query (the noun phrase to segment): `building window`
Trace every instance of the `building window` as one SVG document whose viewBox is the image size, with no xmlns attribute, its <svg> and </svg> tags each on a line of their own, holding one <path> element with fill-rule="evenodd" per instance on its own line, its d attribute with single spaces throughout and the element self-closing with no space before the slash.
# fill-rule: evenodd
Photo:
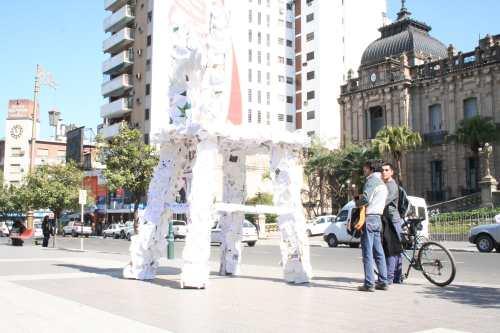
<svg viewBox="0 0 500 333">
<path fill-rule="evenodd" d="M 285 77 L 283 75 L 279 75 L 278 78 L 278 82 L 284 82 L 285 81 Z"/>
<path fill-rule="evenodd" d="M 465 99 L 463 103 L 464 111 L 464 118 L 466 119 L 471 118 L 477 115 L 478 115 L 477 104 L 477 98 L 473 97 L 467 99 Z"/>
<path fill-rule="evenodd" d="M 270 66 L 270 53 L 267 53 L 266 56 L 266 65 L 269 66 Z"/>
<path fill-rule="evenodd" d="M 151 59 L 147 59 L 146 62 L 146 71 L 151 71 Z"/>
<path fill-rule="evenodd" d="M 269 27 L 270 27 L 270 15 L 266 15 L 266 26 Z"/>
<path fill-rule="evenodd" d="M 443 187 L 443 178 L 442 165 L 442 161 L 438 160 L 431 162 L 431 188 L 432 192 L 436 193 L 442 191 Z M 435 201 L 439 201 L 437 200 L 432 200 Z M 435 194 L 432 195 L 435 196 Z"/>
<path fill-rule="evenodd" d="M 280 45 L 284 45 L 285 41 L 284 38 L 278 38 L 278 44 Z"/>
<path fill-rule="evenodd" d="M 258 64 L 261 64 L 262 60 L 262 56 L 261 51 L 258 51 Z"/>
<path fill-rule="evenodd" d="M 307 80 L 310 80 L 315 78 L 315 72 L 313 71 L 309 71 L 311 72 L 307 72 Z"/>
<path fill-rule="evenodd" d="M 266 124 L 269 125 L 270 125 L 270 112 L 268 112 L 270 111 L 266 112 Z"/>
<path fill-rule="evenodd" d="M 270 45 L 270 34 L 267 34 L 266 37 L 266 46 L 269 47 Z"/>
<path fill-rule="evenodd" d="M 293 84 L 293 78 L 291 77 L 286 77 L 286 80 L 287 84 Z"/>
<path fill-rule="evenodd" d="M 271 78 L 270 72 L 267 72 L 266 75 L 266 84 L 269 85 L 270 85 L 270 76 Z"/>
<path fill-rule="evenodd" d="M 293 123 L 293 115 L 287 115 L 286 117 L 286 121 L 289 123 Z"/>
<path fill-rule="evenodd" d="M 262 40 L 262 35 L 260 31 L 259 33 L 258 31 L 257 36 L 258 41 L 257 41 L 259 45 L 261 44 Z"/>
<path fill-rule="evenodd" d="M 259 109 L 257 116 L 257 122 L 260 124 L 262 120 L 262 115 L 260 110 Z"/>
<path fill-rule="evenodd" d="M 285 119 L 284 114 L 278 114 L 277 117 L 278 121 L 284 121 Z"/>
<path fill-rule="evenodd" d="M 285 58 L 281 56 L 279 56 L 278 59 L 278 63 L 280 64 L 284 64 L 285 60 Z"/>
<path fill-rule="evenodd" d="M 252 90 L 250 89 L 248 89 L 248 102 L 252 102 Z"/>
<path fill-rule="evenodd" d="M 252 121 L 252 111 L 250 108 L 248 111 L 248 123 L 251 123 Z"/>
<path fill-rule="evenodd" d="M 288 47 L 292 47 L 293 45 L 293 44 L 292 40 L 288 40 L 287 38 L 286 42 L 286 46 Z"/>
<path fill-rule="evenodd" d="M 372 139 L 376 137 L 376 135 L 380 129 L 382 129 L 385 125 L 384 113 L 382 107 L 378 106 L 369 109 L 368 114 L 369 119 L 368 117 L 369 122 L 368 125 L 367 130 L 369 130 L 369 139 Z"/>
<path fill-rule="evenodd" d="M 258 12 L 258 25 L 261 25 L 262 21 L 261 23 L 262 20 L 262 17 L 261 12 Z"/>
<path fill-rule="evenodd" d="M 16 148 L 11 148 L 11 157 L 19 157 L 23 156 L 22 151 L 22 149 L 18 147 L 14 147 Z"/>
<path fill-rule="evenodd" d="M 293 96 L 286 96 L 286 102 L 289 104 L 293 104 Z"/>
<path fill-rule="evenodd" d="M 147 46 L 151 46 L 152 38 L 151 34 L 150 36 L 149 34 L 147 37 Z"/>
<path fill-rule="evenodd" d="M 248 51 L 248 61 L 251 62 L 252 62 L 252 51 L 250 48 Z"/>
<path fill-rule="evenodd" d="M 257 82 L 260 83 L 261 83 L 261 72 L 259 69 L 257 72 Z"/>
<path fill-rule="evenodd" d="M 147 14 L 147 19 L 148 23 L 152 22 L 152 17 L 153 19 L 152 12 L 153 11 L 149 11 Z"/>
<path fill-rule="evenodd" d="M 145 110 L 144 118 L 146 121 L 150 119 L 150 110 L 151 109 L 147 108 Z"/>
<path fill-rule="evenodd" d="M 313 137 L 315 135 L 315 131 L 308 131 L 307 134 L 309 137 Z"/>
<path fill-rule="evenodd" d="M 287 21 L 286 23 L 286 27 L 290 29 L 293 29 L 293 23 L 291 21 Z"/>
<path fill-rule="evenodd" d="M 271 96 L 270 92 L 266 92 L 266 104 L 269 105 L 270 105 L 271 100 Z"/>
<path fill-rule="evenodd" d="M 436 132 L 441 130 L 442 128 L 442 120 L 441 105 L 439 104 L 434 104 L 436 105 L 431 105 L 429 108 L 430 132 Z"/>
<path fill-rule="evenodd" d="M 310 22 L 314 20 L 314 13 L 311 13 L 307 15 L 306 18 L 306 22 Z"/>
<path fill-rule="evenodd" d="M 479 175 L 479 163 L 478 159 L 474 158 L 470 158 L 466 159 L 466 180 L 467 192 L 470 193 L 478 191 Z"/>
<path fill-rule="evenodd" d="M 144 135 L 144 142 L 145 144 L 149 144 L 150 140 L 149 138 L 149 134 L 147 133 L 145 134 Z"/>
<path fill-rule="evenodd" d="M 314 90 L 312 91 L 308 91 L 307 94 L 307 100 L 310 100 L 315 98 L 315 92 Z"/>
<path fill-rule="evenodd" d="M 248 40 L 251 44 L 252 40 L 252 30 L 249 30 L 248 33 Z"/>
<path fill-rule="evenodd" d="M 307 34 L 306 37 L 306 41 L 308 42 L 314 40 L 314 32 L 311 32 Z"/>
<path fill-rule="evenodd" d="M 145 93 L 147 96 L 150 95 L 151 90 L 151 86 L 150 84 L 146 84 L 145 89 Z"/>
<path fill-rule="evenodd" d="M 293 66 L 293 59 L 289 58 L 286 58 L 286 64 L 290 66 Z"/>
<path fill-rule="evenodd" d="M 248 69 L 248 82 L 252 82 L 252 69 Z"/>
<path fill-rule="evenodd" d="M 262 100 L 262 94 L 260 90 L 258 90 L 257 95 L 257 103 L 260 104 L 261 104 Z"/>
<path fill-rule="evenodd" d="M 315 56 L 314 57 L 314 52 L 310 52 L 306 54 L 306 60 L 308 61 L 313 60 Z"/>
<path fill-rule="evenodd" d="M 315 111 L 308 111 L 307 114 L 307 120 L 310 120 L 315 119 Z"/>
<path fill-rule="evenodd" d="M 19 164 L 12 164 L 10 165 L 11 173 L 16 174 L 22 173 L 21 172 L 21 165 Z"/>
<path fill-rule="evenodd" d="M 251 8 L 248 12 L 248 22 L 251 23 L 252 23 L 252 12 Z"/>
</svg>

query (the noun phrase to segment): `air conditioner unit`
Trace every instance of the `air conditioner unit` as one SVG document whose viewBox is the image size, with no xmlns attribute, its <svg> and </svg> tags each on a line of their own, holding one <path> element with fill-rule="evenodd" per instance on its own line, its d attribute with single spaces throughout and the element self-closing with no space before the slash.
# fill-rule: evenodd
<svg viewBox="0 0 500 333">
<path fill-rule="evenodd" d="M 306 65 L 307 67 L 307 62 L 305 62 L 301 65 L 305 67 Z"/>
<path fill-rule="evenodd" d="M 142 76 L 142 74 L 140 73 L 136 73 L 135 77 L 137 78 L 135 79 L 141 80 Z"/>
<path fill-rule="evenodd" d="M 140 57 L 142 54 L 142 49 L 137 49 L 137 53 Z"/>
<path fill-rule="evenodd" d="M 141 103 L 140 98 L 136 98 L 136 102 L 139 106 Z"/>
<path fill-rule="evenodd" d="M 308 105 L 308 101 L 304 101 L 303 105 L 304 103 L 304 106 L 306 106 Z"/>
</svg>

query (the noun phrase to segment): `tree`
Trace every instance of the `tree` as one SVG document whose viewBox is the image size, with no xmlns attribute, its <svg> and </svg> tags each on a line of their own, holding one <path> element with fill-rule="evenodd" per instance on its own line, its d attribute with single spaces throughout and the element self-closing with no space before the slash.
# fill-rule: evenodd
<svg viewBox="0 0 500 333">
<path fill-rule="evenodd" d="M 134 228 L 137 229 L 138 213 L 138 207 L 143 197 L 145 197 L 151 179 L 153 175 L 154 169 L 158 162 L 158 157 L 153 147 L 145 144 L 142 139 L 142 135 L 138 130 L 129 128 L 125 126 L 120 129 L 120 133 L 108 142 L 99 140 L 102 145 L 101 154 L 106 167 L 103 173 L 106 179 L 109 188 L 113 191 L 122 188 L 126 190 L 131 194 L 134 207 Z"/>
<path fill-rule="evenodd" d="M 244 203 L 247 205 L 273 205 L 273 195 L 269 193 L 257 193 L 256 196 L 250 198 Z M 266 223 L 275 223 L 277 218 L 277 215 L 273 214 L 265 214 L 266 219 Z M 257 225 L 257 223 L 255 222 L 257 215 L 253 214 L 245 214 L 245 218 L 254 224 Z"/>
<path fill-rule="evenodd" d="M 387 154 L 395 161 L 397 169 L 399 182 L 402 182 L 403 177 L 402 176 L 401 162 L 403 154 L 408 151 L 418 148 L 422 143 L 422 139 L 419 133 L 412 131 L 408 126 L 400 126 L 398 127 L 385 127 L 378 132 L 375 138 L 372 142 L 372 146 L 381 154 Z"/>
<path fill-rule="evenodd" d="M 500 135 L 496 125 L 491 118 L 478 116 L 475 116 L 470 118 L 464 119 L 459 123 L 459 126 L 454 134 L 449 136 L 449 139 L 454 140 L 461 144 L 467 145 L 477 159 L 478 158 L 479 152 L 479 148 L 484 146 L 486 142 L 492 143 L 498 141 Z"/>
<path fill-rule="evenodd" d="M 33 173 L 29 174 L 26 179 L 26 185 L 19 188 L 19 195 L 23 198 L 28 201 L 28 206 L 33 209 L 50 209 L 54 214 L 57 226 L 58 219 L 63 210 L 70 209 L 74 209 L 78 207 L 78 202 L 79 190 L 82 186 L 83 172 L 73 163 L 57 165 L 43 165 L 36 168 Z"/>
</svg>

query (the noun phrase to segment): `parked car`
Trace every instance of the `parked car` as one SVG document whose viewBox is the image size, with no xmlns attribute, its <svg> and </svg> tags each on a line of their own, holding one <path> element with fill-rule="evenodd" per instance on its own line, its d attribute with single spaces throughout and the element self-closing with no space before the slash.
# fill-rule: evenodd
<svg viewBox="0 0 500 333">
<path fill-rule="evenodd" d="M 476 244 L 477 249 L 481 252 L 490 252 L 494 249 L 500 253 L 500 223 L 494 223 L 496 224 L 480 225 L 475 227 L 470 230 L 469 235 L 469 242 Z"/>
<path fill-rule="evenodd" d="M 121 237 L 121 233 L 123 230 L 125 226 L 125 224 L 119 223 L 113 223 L 106 229 L 102 233 L 104 238 L 110 237 L 113 238 L 119 238 Z"/>
<path fill-rule="evenodd" d="M 306 224 L 306 232 L 309 237 L 317 235 L 323 235 L 328 226 L 335 221 L 336 217 L 335 215 L 326 215 L 324 216 L 320 216 L 314 219 L 310 222 Z"/>
<path fill-rule="evenodd" d="M 186 237 L 187 231 L 187 223 L 186 221 L 178 220 L 172 220 L 173 224 L 173 227 L 174 239 L 183 239 Z"/>
<path fill-rule="evenodd" d="M 248 246 L 252 247 L 256 245 L 258 239 L 258 235 L 256 227 L 252 223 L 244 219 L 242 227 L 242 243 L 246 243 Z M 216 243 L 220 245 L 222 242 L 222 233 L 220 227 L 220 221 L 216 221 L 211 231 L 211 243 Z"/>
<path fill-rule="evenodd" d="M 62 228 L 62 233 L 63 237 L 67 235 L 71 235 L 74 237 L 81 235 L 88 237 L 92 234 L 92 229 L 90 226 L 86 226 L 80 222 L 73 221 L 69 221 L 67 225 Z"/>
<path fill-rule="evenodd" d="M 340 210 L 335 221 L 328 226 L 324 232 L 323 238 L 329 247 L 336 247 L 340 244 L 346 244 L 354 248 L 359 246 L 360 242 L 360 238 L 355 238 L 347 233 L 347 226 L 351 217 L 352 209 L 356 206 L 353 200 L 344 205 Z M 409 196 L 408 197 L 410 204 L 408 216 L 416 217 L 420 217 L 424 219 L 422 223 L 422 230 L 418 231 L 420 236 L 428 237 L 428 225 L 429 221 L 427 207 L 425 199 L 419 197 Z"/>
<path fill-rule="evenodd" d="M 124 230 L 125 232 L 125 239 L 128 239 L 126 240 L 131 241 L 131 237 L 136 234 L 135 233 L 133 221 L 132 222 L 132 223 L 127 225 Z"/>
</svg>

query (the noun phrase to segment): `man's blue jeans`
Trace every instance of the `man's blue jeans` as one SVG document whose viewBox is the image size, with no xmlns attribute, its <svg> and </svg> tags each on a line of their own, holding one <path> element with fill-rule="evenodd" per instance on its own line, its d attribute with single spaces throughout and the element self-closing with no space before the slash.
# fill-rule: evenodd
<svg viewBox="0 0 500 333">
<path fill-rule="evenodd" d="M 391 256 L 386 257 L 387 271 L 388 284 L 396 283 L 400 283 L 402 276 L 402 253 L 397 255 Z M 401 221 L 399 218 L 392 221 L 393 224 L 398 236 L 399 240 L 401 240 L 401 231 L 402 233 L 401 225 Z"/>
<path fill-rule="evenodd" d="M 378 284 L 387 285 L 387 272 L 386 261 L 381 239 L 381 216 L 377 215 L 366 215 L 365 229 L 361 237 L 361 241 L 362 253 L 365 277 L 364 285 L 367 287 L 373 287 L 375 283 L 374 270 L 374 261 L 375 261 L 379 275 L 378 280 Z"/>
</svg>

